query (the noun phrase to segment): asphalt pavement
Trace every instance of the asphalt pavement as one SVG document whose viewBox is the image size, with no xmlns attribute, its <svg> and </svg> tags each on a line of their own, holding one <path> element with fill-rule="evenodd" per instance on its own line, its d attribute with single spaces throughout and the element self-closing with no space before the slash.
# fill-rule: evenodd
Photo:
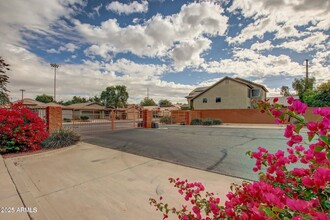
<svg viewBox="0 0 330 220">
<path fill-rule="evenodd" d="M 281 149 L 285 151 L 287 141 L 283 136 L 283 127 L 269 126 L 246 127 L 242 126 L 237 126 L 233 127 L 228 125 L 226 126 L 213 127 L 193 126 L 163 126 L 159 129 L 138 129 L 122 130 L 110 132 L 108 131 L 92 132 L 83 134 L 82 140 L 85 142 L 142 156 L 165 161 L 186 166 L 230 176 L 251 180 L 257 180 L 258 174 L 251 172 L 255 161 L 249 158 L 245 153 L 250 150 L 254 151 L 260 146 L 267 148 L 271 153 Z"/>
</svg>

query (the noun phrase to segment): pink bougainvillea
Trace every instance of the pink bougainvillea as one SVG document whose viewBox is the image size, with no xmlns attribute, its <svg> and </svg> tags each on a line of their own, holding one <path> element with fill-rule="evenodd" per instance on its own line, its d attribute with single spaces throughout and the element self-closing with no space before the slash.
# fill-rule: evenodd
<svg viewBox="0 0 330 220">
<path fill-rule="evenodd" d="M 10 109 L 0 108 L 0 152 L 5 153 L 23 151 L 31 151 L 40 149 L 41 142 L 48 137 L 45 124 L 41 118 L 34 112 L 30 109 L 22 105 L 22 103 L 18 103 L 12 105 Z"/>
<path fill-rule="evenodd" d="M 151 199 L 149 203 L 164 213 L 164 220 L 170 212 L 180 219 L 290 219 L 317 219 L 322 220 L 330 219 L 330 108 L 314 108 L 313 113 L 320 116 L 318 121 L 306 122 L 303 116 L 307 109 L 307 105 L 289 96 L 288 102 L 291 106 L 283 110 L 281 105 L 277 104 L 276 98 L 272 104 L 267 101 L 258 101 L 258 106 L 261 112 L 274 116 L 276 123 L 287 123 L 294 117 L 296 124 L 288 124 L 283 135 L 288 139 L 286 152 L 279 150 L 273 154 L 263 147 L 258 147 L 258 151 L 246 153 L 255 160 L 254 172 L 259 172 L 259 180 L 254 182 L 245 181 L 241 184 L 233 184 L 224 205 L 220 205 L 220 199 L 215 197 L 213 193 L 205 192 L 204 186 L 200 183 L 190 183 L 186 180 L 170 178 L 170 182 L 174 184 L 178 191 L 190 205 L 183 205 L 180 209 L 170 208 L 168 204 Z M 307 128 L 308 141 L 304 139 L 300 132 L 303 127 Z M 287 165 L 293 165 L 297 163 L 306 164 L 306 168 L 300 166 L 289 169 Z"/>
</svg>

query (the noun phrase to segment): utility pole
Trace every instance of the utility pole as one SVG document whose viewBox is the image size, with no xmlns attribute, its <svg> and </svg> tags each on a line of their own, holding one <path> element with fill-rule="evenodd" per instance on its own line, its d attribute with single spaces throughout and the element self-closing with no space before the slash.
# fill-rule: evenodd
<svg viewBox="0 0 330 220">
<path fill-rule="evenodd" d="M 149 100 L 149 88 L 147 88 L 147 97 Z"/>
<path fill-rule="evenodd" d="M 59 66 L 59 65 L 55 63 L 51 63 L 50 66 L 54 68 L 54 102 L 56 102 L 56 71 Z"/>
<path fill-rule="evenodd" d="M 308 88 L 308 59 L 306 59 L 306 72 L 305 85 L 305 92 Z"/>
<path fill-rule="evenodd" d="M 23 89 L 20 89 L 21 93 L 22 93 L 21 98 L 21 100 L 23 100 L 23 96 L 24 98 L 23 93 L 27 90 Z"/>
</svg>

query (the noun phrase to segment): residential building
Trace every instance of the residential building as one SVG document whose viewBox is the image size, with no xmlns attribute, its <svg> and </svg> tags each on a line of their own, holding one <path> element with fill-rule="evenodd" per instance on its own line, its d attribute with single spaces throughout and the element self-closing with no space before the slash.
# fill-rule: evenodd
<svg viewBox="0 0 330 220">
<path fill-rule="evenodd" d="M 186 96 L 189 106 L 189 108 L 197 110 L 208 109 L 240 109 L 253 108 L 252 100 L 265 99 L 268 91 L 263 85 L 252 82 L 244 79 L 238 78 L 225 77 L 211 86 L 207 87 L 200 87 L 195 89 Z"/>
<path fill-rule="evenodd" d="M 23 102 L 22 103 L 24 107 L 25 106 L 31 108 L 33 111 L 38 113 L 39 117 L 45 120 L 46 116 L 46 107 L 50 106 L 54 106 L 61 107 L 62 111 L 62 118 L 72 119 L 72 113 L 73 109 L 71 107 L 58 104 L 53 102 L 47 103 L 40 102 L 29 98 L 24 98 L 23 100 L 19 100 L 13 103 Z"/>
<path fill-rule="evenodd" d="M 91 119 L 103 119 L 109 117 L 111 110 L 111 109 L 101 105 L 95 102 L 88 102 L 84 103 L 80 103 L 72 104 L 67 107 L 69 107 L 73 109 L 73 119 L 80 119 L 81 116 L 88 116 L 90 120 Z"/>
</svg>

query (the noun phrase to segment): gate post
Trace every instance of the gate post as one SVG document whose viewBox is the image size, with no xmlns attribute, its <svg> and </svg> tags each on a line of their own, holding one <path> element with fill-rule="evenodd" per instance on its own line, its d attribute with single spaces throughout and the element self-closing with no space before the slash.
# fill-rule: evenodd
<svg viewBox="0 0 330 220">
<path fill-rule="evenodd" d="M 49 106 L 45 108 L 47 109 L 46 110 L 47 130 L 49 134 L 52 134 L 53 132 L 62 128 L 62 109 L 61 107 L 53 106 Z"/>
<path fill-rule="evenodd" d="M 136 120 L 135 109 L 135 105 L 133 105 L 133 128 L 136 128 Z"/>
<path fill-rule="evenodd" d="M 112 130 L 114 130 L 114 126 L 115 114 L 115 110 L 112 110 L 111 113 L 111 120 Z"/>
<path fill-rule="evenodd" d="M 191 121 L 191 111 L 185 111 L 185 123 L 186 127 L 188 125 L 190 125 Z"/>
<path fill-rule="evenodd" d="M 152 112 L 147 110 L 146 108 L 144 111 L 143 109 L 143 128 L 151 128 L 152 126 Z"/>
</svg>

